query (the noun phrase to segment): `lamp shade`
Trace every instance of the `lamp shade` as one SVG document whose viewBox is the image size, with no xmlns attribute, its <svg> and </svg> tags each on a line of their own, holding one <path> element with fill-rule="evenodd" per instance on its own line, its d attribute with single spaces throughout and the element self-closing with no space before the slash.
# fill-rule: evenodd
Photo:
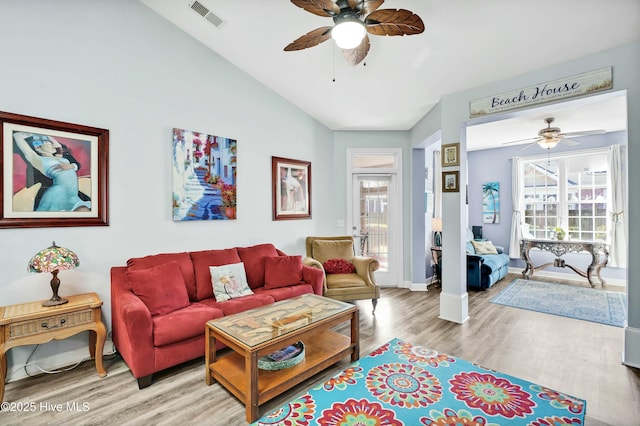
<svg viewBox="0 0 640 426">
<path fill-rule="evenodd" d="M 73 269 L 79 266 L 79 260 L 77 255 L 72 251 L 66 248 L 57 246 L 54 241 L 51 246 L 40 251 L 30 259 L 28 266 L 29 272 L 34 272 L 41 273 Z"/>
<path fill-rule="evenodd" d="M 555 147 L 559 142 L 560 138 L 553 137 L 551 138 L 545 138 L 537 142 L 539 146 L 540 146 L 545 149 L 551 149 Z"/>
<path fill-rule="evenodd" d="M 33 272 L 44 273 L 48 272 L 52 274 L 52 278 L 50 282 L 53 294 L 52 298 L 41 304 L 46 307 L 56 306 L 67 303 L 67 299 L 61 298 L 58 294 L 60 284 L 60 280 L 57 276 L 60 270 L 64 270 L 73 269 L 79 266 L 79 260 L 76 254 L 67 248 L 59 247 L 53 241 L 52 246 L 42 250 L 32 257 L 28 265 L 28 271 Z"/>
<path fill-rule="evenodd" d="M 339 47 L 343 49 L 352 49 L 359 46 L 366 33 L 366 30 L 362 22 L 356 19 L 345 19 L 334 27 L 331 31 L 331 36 Z"/>
<path fill-rule="evenodd" d="M 432 231 L 435 232 L 441 232 L 442 230 L 442 218 L 432 218 Z"/>
</svg>

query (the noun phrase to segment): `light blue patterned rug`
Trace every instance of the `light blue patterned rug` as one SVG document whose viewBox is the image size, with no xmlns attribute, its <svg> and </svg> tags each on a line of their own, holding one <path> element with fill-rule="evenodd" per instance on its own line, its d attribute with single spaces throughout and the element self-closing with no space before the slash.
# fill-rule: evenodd
<svg viewBox="0 0 640 426">
<path fill-rule="evenodd" d="M 514 425 L 584 425 L 586 401 L 512 376 L 483 368 L 464 360 L 398 339 L 394 339 L 353 364 L 344 371 L 263 417 L 252 425 L 259 426 L 309 426 L 316 425 L 333 426 L 366 425 L 410 426 L 475 425 L 481 426 Z"/>
<path fill-rule="evenodd" d="M 490 302 L 508 306 L 562 316 L 620 327 L 624 326 L 626 307 L 626 297 L 624 293 L 608 291 L 602 289 L 530 280 L 520 278 L 515 280 Z"/>
</svg>

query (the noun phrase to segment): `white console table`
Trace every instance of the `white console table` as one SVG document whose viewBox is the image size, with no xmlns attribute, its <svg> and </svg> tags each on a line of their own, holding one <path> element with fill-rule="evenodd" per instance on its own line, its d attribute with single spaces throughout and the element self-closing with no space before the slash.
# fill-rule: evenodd
<svg viewBox="0 0 640 426">
<path fill-rule="evenodd" d="M 521 242 L 521 255 L 526 263 L 526 267 L 522 272 L 523 278 L 530 279 L 537 270 L 543 269 L 549 266 L 562 267 L 568 267 L 581 276 L 586 278 L 591 286 L 595 287 L 592 278 L 595 273 L 602 286 L 606 283 L 600 274 L 601 269 L 605 267 L 608 261 L 609 252 L 607 244 L 602 242 L 576 241 L 533 239 L 523 239 Z M 591 254 L 592 260 L 586 271 L 581 270 L 567 263 L 563 257 L 566 253 L 579 253 L 586 252 Z M 550 252 L 556 256 L 555 260 L 535 267 L 530 257 L 530 249 L 537 248 L 538 250 Z"/>
</svg>

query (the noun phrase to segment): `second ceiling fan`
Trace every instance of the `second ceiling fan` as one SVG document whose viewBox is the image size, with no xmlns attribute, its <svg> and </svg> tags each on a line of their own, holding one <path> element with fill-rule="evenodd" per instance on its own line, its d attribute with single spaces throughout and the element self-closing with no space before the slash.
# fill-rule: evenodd
<svg viewBox="0 0 640 426">
<path fill-rule="evenodd" d="M 315 46 L 333 37 L 338 47 L 342 48 L 348 63 L 355 66 L 362 61 L 369 52 L 370 44 L 367 33 L 374 35 L 397 36 L 418 34 L 424 32 L 424 24 L 420 17 L 409 10 L 401 9 L 377 9 L 383 4 L 384 0 L 313 0 L 290 0 L 293 4 L 309 12 L 319 16 L 332 18 L 335 25 L 320 27 L 300 37 L 285 47 L 284 51 L 291 51 L 300 50 Z"/>
<path fill-rule="evenodd" d="M 503 143 L 503 145 L 508 145 L 526 142 L 532 142 L 520 149 L 525 149 L 532 145 L 537 144 L 543 148 L 548 149 L 554 148 L 558 143 L 563 142 L 569 145 L 577 145 L 580 143 L 568 138 L 572 137 L 585 136 L 601 134 L 605 134 L 607 132 L 602 129 L 563 133 L 559 127 L 550 127 L 555 120 L 552 116 L 544 120 L 547 125 L 547 127 L 538 131 L 538 137 L 528 138 Z"/>
</svg>

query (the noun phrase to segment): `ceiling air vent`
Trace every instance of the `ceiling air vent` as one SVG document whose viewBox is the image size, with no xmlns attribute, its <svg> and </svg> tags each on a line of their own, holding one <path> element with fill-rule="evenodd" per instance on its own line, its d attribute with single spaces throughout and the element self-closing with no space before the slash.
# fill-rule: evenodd
<svg viewBox="0 0 640 426">
<path fill-rule="evenodd" d="M 195 2 L 191 4 L 190 8 L 203 17 L 212 24 L 216 27 L 220 27 L 224 22 L 222 19 L 213 13 L 206 7 L 196 0 Z"/>
</svg>

